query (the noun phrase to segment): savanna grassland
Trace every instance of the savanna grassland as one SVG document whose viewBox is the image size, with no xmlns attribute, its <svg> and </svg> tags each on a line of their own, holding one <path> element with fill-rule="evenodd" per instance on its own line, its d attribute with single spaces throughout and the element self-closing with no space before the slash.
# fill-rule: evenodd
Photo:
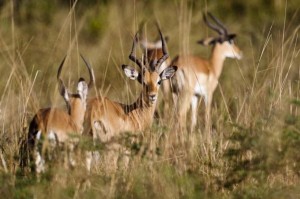
<svg viewBox="0 0 300 199">
<path fill-rule="evenodd" d="M 282 0 L 220 1 L 210 0 L 143 0 L 79 0 L 74 2 L 66 0 L 28 0 L 10 1 L 1 1 L 0 22 L 0 198 L 300 198 L 300 83 L 299 0 L 286 1 Z M 141 89 L 141 85 L 125 78 L 121 70 L 121 64 L 134 64 L 127 59 L 131 49 L 133 35 L 139 28 L 140 22 L 145 21 L 145 31 L 149 40 L 155 40 L 158 36 L 154 21 L 160 24 L 163 34 L 169 36 L 168 49 L 171 58 L 179 54 L 194 54 L 209 57 L 212 48 L 198 45 L 196 41 L 215 34 L 204 24 L 202 16 L 205 11 L 209 11 L 222 20 L 230 31 L 237 34 L 236 43 L 243 52 L 243 59 L 237 60 L 227 59 L 213 99 L 211 128 L 206 131 L 204 127 L 204 106 L 201 102 L 198 113 L 199 117 L 196 131 L 191 133 L 179 132 L 186 138 L 184 143 L 174 142 L 175 133 L 171 129 L 177 122 L 174 116 L 174 110 L 164 113 L 162 103 L 158 103 L 160 116 L 151 128 L 141 132 L 129 132 L 115 141 L 128 149 L 126 154 L 119 153 L 119 157 L 128 156 L 130 161 L 127 167 L 120 166 L 116 171 L 111 171 L 109 164 L 100 164 L 87 174 L 84 164 L 84 150 L 97 150 L 103 155 L 108 153 L 106 145 L 99 143 L 95 146 L 89 137 L 82 136 L 77 152 L 77 166 L 73 168 L 66 167 L 64 159 L 65 154 L 62 150 L 55 160 L 49 162 L 47 171 L 39 176 L 26 171 L 22 171 L 19 165 L 20 157 L 19 151 L 26 138 L 30 120 L 39 108 L 53 106 L 65 109 L 64 101 L 58 93 L 56 75 L 58 65 L 65 55 L 69 56 L 62 75 L 70 90 L 74 90 L 77 79 L 81 76 L 88 78 L 88 74 L 78 54 L 83 54 L 92 65 L 96 76 L 96 84 L 89 94 L 90 98 L 100 93 L 120 102 L 130 103 L 136 99 Z M 19 2 L 18 6 L 14 6 L 14 2 Z"/>
</svg>

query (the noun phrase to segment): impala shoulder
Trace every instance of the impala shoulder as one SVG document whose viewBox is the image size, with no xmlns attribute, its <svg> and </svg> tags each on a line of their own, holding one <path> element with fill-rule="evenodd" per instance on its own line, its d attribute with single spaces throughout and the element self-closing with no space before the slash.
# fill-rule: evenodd
<svg viewBox="0 0 300 199">
<path fill-rule="evenodd" d="M 199 58 L 192 55 L 188 55 L 182 56 L 184 55 L 179 55 L 175 57 L 172 62 L 171 65 L 174 65 L 178 67 L 178 69 L 185 68 L 193 68 L 196 63 L 197 63 Z"/>
<path fill-rule="evenodd" d="M 209 73 L 211 69 L 209 60 L 201 58 L 202 57 L 198 57 L 194 59 L 194 67 L 196 72 L 198 73 L 202 73 L 207 74 Z"/>
<path fill-rule="evenodd" d="M 95 98 L 88 99 L 87 103 L 88 107 L 95 106 L 99 105 L 101 103 L 102 99 L 101 97 L 93 97 Z"/>
</svg>

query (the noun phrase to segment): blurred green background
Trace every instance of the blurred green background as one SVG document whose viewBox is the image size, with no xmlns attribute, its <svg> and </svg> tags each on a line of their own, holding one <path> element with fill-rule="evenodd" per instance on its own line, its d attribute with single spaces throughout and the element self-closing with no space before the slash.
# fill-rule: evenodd
<svg viewBox="0 0 300 199">
<path fill-rule="evenodd" d="M 100 197 L 133 198 L 298 198 L 300 191 L 299 187 L 300 155 L 299 147 L 300 141 L 299 93 L 300 61 L 299 54 L 300 0 L 253 0 L 249 1 L 235 0 L 100 0 L 0 0 L 0 128 L 0 195 L 9 198 L 96 198 Z M 185 134 L 192 141 L 183 146 L 173 146 L 168 149 L 164 147 L 174 135 L 169 129 L 176 121 L 169 118 L 163 118 L 150 130 L 150 134 L 141 133 L 141 142 L 131 148 L 145 149 L 145 154 L 140 152 L 131 156 L 132 162 L 129 170 L 110 175 L 104 170 L 87 175 L 84 169 L 65 170 L 57 165 L 39 180 L 32 176 L 24 176 L 20 174 L 18 164 L 20 141 L 26 137 L 28 123 L 38 108 L 52 106 L 64 107 L 64 103 L 57 91 L 56 77 L 57 67 L 65 55 L 70 55 L 63 71 L 63 78 L 72 91 L 79 76 L 88 78 L 88 74 L 79 56 L 81 52 L 93 66 L 96 78 L 96 87 L 89 93 L 91 97 L 100 92 L 119 102 L 130 103 L 137 97 L 141 89 L 140 84 L 125 79 L 121 69 L 122 64 L 133 64 L 128 58 L 132 43 L 132 37 L 139 28 L 141 23 L 145 21 L 145 34 L 150 41 L 158 38 L 155 22 L 160 24 L 163 34 L 169 37 L 168 48 L 171 59 L 179 54 L 193 54 L 209 57 L 212 48 L 198 45 L 196 41 L 216 34 L 203 23 L 202 14 L 207 11 L 213 13 L 228 27 L 229 31 L 238 35 L 236 41 L 244 56 L 242 60 L 226 60 L 219 87 L 214 95 L 212 114 L 213 133 L 210 140 L 203 139 L 203 104 L 199 109 L 198 130 L 191 135 Z M 153 156 L 148 154 L 154 142 L 156 149 Z"/>
</svg>

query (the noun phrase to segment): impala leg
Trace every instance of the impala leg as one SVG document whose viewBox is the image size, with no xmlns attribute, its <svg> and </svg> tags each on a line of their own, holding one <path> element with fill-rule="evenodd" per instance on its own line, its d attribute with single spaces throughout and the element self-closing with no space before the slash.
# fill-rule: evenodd
<svg viewBox="0 0 300 199">
<path fill-rule="evenodd" d="M 210 94 L 207 98 L 206 106 L 205 111 L 205 127 L 206 131 L 210 132 L 208 131 L 210 131 L 211 121 L 211 109 L 212 97 Z"/>
<path fill-rule="evenodd" d="M 171 112 L 170 113 L 171 102 L 170 97 L 171 99 L 170 92 L 170 84 L 169 80 L 167 81 L 163 81 L 162 86 L 163 100 L 164 104 L 163 108 L 164 118 L 167 118 L 168 116 Z"/>
<path fill-rule="evenodd" d="M 179 130 L 181 131 L 185 131 L 186 129 L 185 130 L 186 126 L 186 116 L 188 108 L 186 105 L 179 103 L 178 104 L 178 118 Z"/>
<path fill-rule="evenodd" d="M 69 151 L 67 151 L 69 166 L 70 164 L 71 168 L 74 168 L 76 165 L 76 161 L 74 157 L 75 149 L 75 143 L 68 143 L 68 147 L 67 150 Z"/>
<path fill-rule="evenodd" d="M 51 130 L 48 134 L 47 138 L 47 142 L 48 144 L 47 149 L 43 149 L 43 151 L 46 150 L 48 150 L 47 158 L 50 160 L 53 160 L 51 159 L 55 158 L 55 153 L 54 155 L 55 149 L 57 145 L 58 140 L 56 134 L 52 131 Z M 43 147 L 45 146 L 47 145 L 43 145 Z"/>
<path fill-rule="evenodd" d="M 90 173 L 93 166 L 93 165 L 98 166 L 99 166 L 101 156 L 100 155 L 99 151 L 88 151 L 85 153 L 86 159 L 86 168 L 89 173 Z"/>
<path fill-rule="evenodd" d="M 41 140 L 41 131 L 38 131 L 37 135 L 36 136 L 36 140 L 37 140 L 34 152 L 35 166 L 35 170 L 37 174 L 41 173 L 45 171 L 45 161 L 42 156 L 40 151 L 43 151 L 39 149 L 42 148 L 40 147 L 39 147 Z M 44 143 L 42 143 L 42 147 L 43 149 L 44 147 Z"/>
<path fill-rule="evenodd" d="M 197 112 L 198 100 L 198 96 L 194 95 L 192 98 L 191 105 L 191 129 L 190 129 L 192 133 L 194 131 L 197 121 Z"/>
<path fill-rule="evenodd" d="M 176 110 L 178 106 L 178 95 L 174 93 L 172 93 L 172 98 L 175 109 L 174 107 L 173 112 L 175 113 L 178 111 Z"/>
<path fill-rule="evenodd" d="M 90 173 L 91 172 L 92 160 L 92 151 L 87 151 L 85 152 L 86 160 L 86 167 L 88 172 Z"/>
<path fill-rule="evenodd" d="M 186 139 L 187 123 L 187 116 L 190 106 L 192 94 L 191 96 L 189 92 L 181 92 L 178 96 L 177 106 L 178 116 L 176 123 L 177 122 L 179 126 L 179 128 L 177 129 L 177 133 L 178 137 L 180 143 L 184 143 L 185 139 Z"/>
<path fill-rule="evenodd" d="M 209 91 L 206 99 L 206 107 L 205 128 L 207 132 L 210 132 L 211 130 L 211 123 L 212 125 L 211 116 L 211 112 L 212 104 L 213 94 L 218 84 L 218 83 L 217 79 L 216 81 L 212 81 L 210 86 L 208 90 Z"/>
</svg>

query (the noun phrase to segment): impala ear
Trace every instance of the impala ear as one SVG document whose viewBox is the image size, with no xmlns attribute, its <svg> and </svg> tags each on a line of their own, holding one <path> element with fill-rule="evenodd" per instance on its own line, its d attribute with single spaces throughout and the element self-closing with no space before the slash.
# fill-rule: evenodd
<svg viewBox="0 0 300 199">
<path fill-rule="evenodd" d="M 87 98 L 88 90 L 88 85 L 84 79 L 82 78 L 80 78 L 78 82 L 77 89 L 78 94 L 80 95 L 81 99 L 85 100 Z"/>
<path fill-rule="evenodd" d="M 138 77 L 139 76 L 139 72 L 133 68 L 130 67 L 126 65 L 122 65 L 122 68 L 126 76 L 132 80 L 136 80 Z"/>
<path fill-rule="evenodd" d="M 172 66 L 168 67 L 161 72 L 160 76 L 161 80 L 164 80 L 169 79 L 174 75 L 178 68 L 177 66 Z"/>
<path fill-rule="evenodd" d="M 164 37 L 166 43 L 167 42 L 169 41 L 169 37 L 167 36 Z"/>
<path fill-rule="evenodd" d="M 227 37 L 228 42 L 229 41 L 233 40 L 236 36 L 236 34 L 228 34 Z"/>
<path fill-rule="evenodd" d="M 212 37 L 207 38 L 202 40 L 197 41 L 197 43 L 205 46 L 212 45 L 216 43 L 216 39 Z"/>
</svg>

